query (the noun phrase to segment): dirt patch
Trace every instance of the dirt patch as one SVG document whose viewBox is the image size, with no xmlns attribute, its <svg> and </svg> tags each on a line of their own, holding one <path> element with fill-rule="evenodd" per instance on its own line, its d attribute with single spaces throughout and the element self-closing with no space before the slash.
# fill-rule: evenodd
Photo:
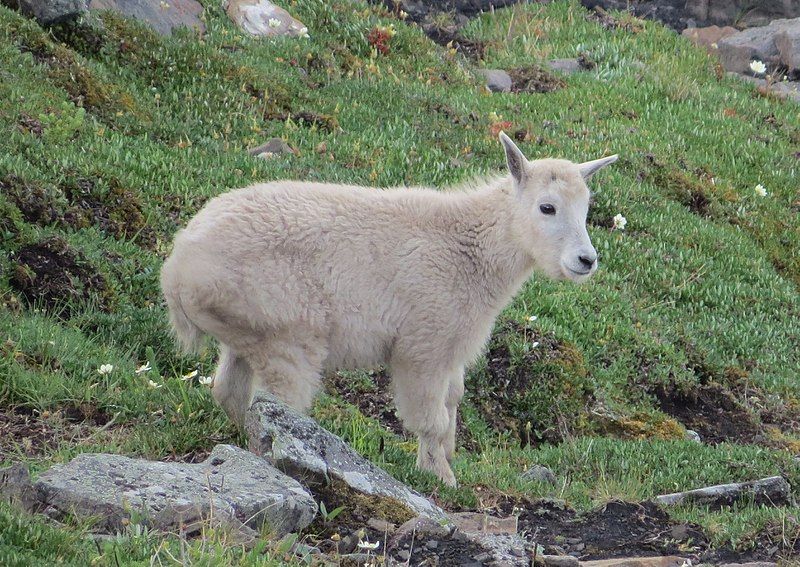
<svg viewBox="0 0 800 567">
<path fill-rule="evenodd" d="M 754 443 L 760 435 L 760 428 L 755 417 L 739 403 L 732 392 L 720 384 L 710 383 L 698 387 L 690 391 L 683 391 L 668 387 L 658 389 L 654 393 L 661 411 L 675 418 L 687 428 L 698 432 L 704 443 L 715 444 L 728 441 L 743 443 Z"/>
<path fill-rule="evenodd" d="M 26 114 L 22 114 L 18 122 L 18 128 L 22 133 L 34 135 L 36 137 L 41 137 L 43 133 L 43 127 L 41 121 Z"/>
<path fill-rule="evenodd" d="M 566 81 L 539 67 L 535 66 L 512 69 L 508 70 L 512 83 L 511 91 L 517 93 L 546 93 L 555 91 L 567 87 Z"/>
<path fill-rule="evenodd" d="M 488 44 L 484 41 L 469 39 L 462 36 L 455 27 L 442 28 L 432 24 L 423 25 L 423 30 L 430 39 L 439 45 L 454 49 L 468 59 L 474 62 L 478 62 L 484 57 Z"/>
<path fill-rule="evenodd" d="M 56 236 L 43 241 L 23 247 L 14 254 L 10 282 L 12 289 L 17 291 L 33 306 L 42 306 L 51 311 L 57 310 L 58 315 L 65 318 L 69 317 L 76 301 L 98 300 L 102 307 L 106 307 L 104 299 L 108 290 L 105 279 L 76 251 L 71 248 L 65 241 Z"/>
<path fill-rule="evenodd" d="M 85 403 L 79 405 L 69 404 L 60 408 L 40 412 L 27 407 L 12 407 L 0 408 L 0 462 L 17 458 L 21 456 L 34 457 L 46 454 L 57 449 L 63 443 L 79 443 L 85 440 L 87 436 L 109 428 L 111 421 L 110 415 L 92 404 Z"/>
<path fill-rule="evenodd" d="M 113 179 L 109 181 L 109 188 L 103 192 L 91 179 L 77 178 L 64 184 L 62 188 L 72 207 L 63 214 L 65 223 L 77 229 L 95 225 L 115 238 L 134 240 L 143 247 L 151 249 L 156 245 L 156 235 L 153 229 L 149 226 L 138 196 L 132 191 L 123 187 L 119 182 Z"/>
<path fill-rule="evenodd" d="M 698 526 L 674 521 L 656 505 L 648 502 L 636 503 L 613 501 L 596 510 L 580 515 L 559 501 L 546 499 L 537 501 L 507 499 L 498 505 L 496 512 L 503 517 L 518 513 L 518 531 L 526 540 L 545 546 L 545 553 L 558 554 L 570 553 L 577 554 L 581 560 L 637 556 L 700 553 L 708 549 L 708 540 Z"/>
<path fill-rule="evenodd" d="M 46 226 L 56 222 L 63 217 L 63 204 L 59 204 L 53 188 L 39 185 L 15 175 L 8 175 L 0 180 L 0 190 L 19 210 L 22 216 L 27 221 L 42 226 Z"/>
<path fill-rule="evenodd" d="M 513 321 L 506 321 L 500 326 L 491 339 L 486 357 L 485 371 L 473 373 L 467 383 L 469 398 L 489 425 L 500 432 L 513 432 L 523 446 L 543 441 L 558 442 L 569 432 L 577 429 L 581 416 L 585 415 L 594 398 L 582 354 L 576 346 Z"/>
<path fill-rule="evenodd" d="M 625 12 L 619 15 L 609 13 L 606 9 L 599 5 L 595 5 L 587 14 L 587 20 L 596 22 L 601 25 L 605 30 L 621 30 L 634 34 L 639 33 L 644 29 L 642 21 L 631 13 Z"/>
</svg>

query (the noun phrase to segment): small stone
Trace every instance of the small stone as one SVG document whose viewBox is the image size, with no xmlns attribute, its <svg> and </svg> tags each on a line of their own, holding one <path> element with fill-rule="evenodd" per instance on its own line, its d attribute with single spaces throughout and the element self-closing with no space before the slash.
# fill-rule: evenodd
<svg viewBox="0 0 800 567">
<path fill-rule="evenodd" d="M 541 482 L 553 485 L 557 483 L 556 477 L 552 470 L 547 467 L 539 465 L 533 465 L 520 476 L 524 480 Z"/>
<path fill-rule="evenodd" d="M 410 555 L 409 551 L 405 550 L 401 550 L 396 553 L 397 558 L 401 560 L 402 561 L 407 561 L 410 559 Z"/>
<path fill-rule="evenodd" d="M 244 31 L 255 36 L 289 36 L 300 37 L 307 36 L 308 31 L 305 25 L 293 17 L 284 9 L 267 0 L 223 0 L 223 8 L 234 23 Z"/>
<path fill-rule="evenodd" d="M 382 519 L 376 518 L 370 518 L 367 522 L 367 526 L 372 529 L 385 534 L 386 533 L 392 534 L 396 530 L 396 526 L 392 523 Z"/>
<path fill-rule="evenodd" d="M 581 542 L 572 547 L 572 550 L 575 551 L 580 552 L 584 550 L 586 546 L 585 547 L 585 543 Z"/>
<path fill-rule="evenodd" d="M 565 540 L 564 538 L 564 542 L 569 545 L 576 545 L 583 542 L 581 538 L 566 538 Z"/>
<path fill-rule="evenodd" d="M 439 542 L 435 540 L 430 540 L 426 542 L 425 547 L 430 550 L 435 550 L 439 547 Z"/>
<path fill-rule="evenodd" d="M 702 443 L 701 437 L 700 436 L 697 432 L 693 430 L 687 429 L 685 433 L 685 439 L 691 441 L 697 442 L 698 443 Z"/>
<path fill-rule="evenodd" d="M 511 91 L 512 84 L 512 80 L 509 74 L 505 70 L 489 69 L 478 69 L 477 72 L 485 78 L 487 88 L 493 92 L 502 92 L 506 93 Z"/>
<path fill-rule="evenodd" d="M 474 512 L 463 512 L 461 513 L 454 513 L 449 516 L 454 525 L 463 532 L 470 534 L 474 533 L 487 534 L 507 534 L 512 535 L 517 533 L 517 518 L 513 516 L 505 518 L 498 518 L 486 514 Z"/>
<path fill-rule="evenodd" d="M 282 154 L 292 154 L 296 152 L 283 140 L 280 138 L 272 138 L 263 144 L 249 150 L 248 153 L 252 156 L 261 157 L 270 157 Z"/>
<path fill-rule="evenodd" d="M 583 68 L 577 58 L 563 58 L 561 59 L 553 59 L 548 62 L 551 70 L 568 74 L 580 72 Z"/>
<path fill-rule="evenodd" d="M 485 552 L 474 556 L 474 560 L 479 562 L 483 562 L 487 561 L 492 558 L 491 554 L 487 552 Z"/>
<path fill-rule="evenodd" d="M 581 564 L 577 558 L 567 555 L 541 555 L 536 558 L 549 567 L 577 567 Z"/>
</svg>

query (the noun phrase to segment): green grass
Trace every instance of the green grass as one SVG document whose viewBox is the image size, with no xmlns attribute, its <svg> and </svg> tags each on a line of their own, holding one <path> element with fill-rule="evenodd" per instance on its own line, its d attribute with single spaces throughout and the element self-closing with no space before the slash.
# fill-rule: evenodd
<svg viewBox="0 0 800 567">
<path fill-rule="evenodd" d="M 800 294 L 800 198 L 796 183 L 800 122 L 797 105 L 760 96 L 749 86 L 718 75 L 714 60 L 658 24 L 633 22 L 639 31 L 602 29 L 576 2 L 525 5 L 484 15 L 468 24 L 465 35 L 488 42 L 483 67 L 522 68 L 550 58 L 584 55 L 597 63 L 596 69 L 566 78 L 567 87 L 547 94 L 487 94 L 468 72 L 469 64 L 378 8 L 345 1 L 298 0 L 289 7 L 309 28 L 311 39 L 253 40 L 234 29 L 216 2 L 204 2 L 208 32 L 202 41 L 187 31 L 165 39 L 137 24 L 104 14 L 102 29 L 88 25 L 48 31 L 0 6 L 0 129 L 0 412 L 30 412 L 51 431 L 45 444 L 0 444 L 0 461 L 24 460 L 35 473 L 84 451 L 111 451 L 157 459 L 201 452 L 220 442 L 244 442 L 196 379 L 179 379 L 195 369 L 203 376 L 213 373 L 214 351 L 190 359 L 179 355 L 170 338 L 157 275 L 174 233 L 213 195 L 253 182 L 292 177 L 387 186 L 401 184 L 449 185 L 503 167 L 503 155 L 494 133 L 500 126 L 527 139 L 519 145 L 530 158 L 557 156 L 581 161 L 619 152 L 621 160 L 594 179 L 590 234 L 601 255 L 601 269 L 592 281 L 580 287 L 533 277 L 503 316 L 490 347 L 508 354 L 510 368 L 531 382 L 505 401 L 485 358 L 471 372 L 464 420 L 481 450 L 459 453 L 454 468 L 462 487 L 449 490 L 414 468 L 414 444 L 394 437 L 350 406 L 326 396 L 316 410 L 321 421 L 391 473 L 453 506 L 475 506 L 477 486 L 517 495 L 556 496 L 583 510 L 613 498 L 644 499 L 658 493 L 783 473 L 800 486 L 796 432 L 782 419 L 783 435 L 769 447 L 735 445 L 701 446 L 680 440 L 682 429 L 657 409 L 653 395 L 659 387 L 689 391 L 712 382 L 731 390 L 756 422 L 800 408 Z M 55 529 L 39 518 L 17 516 L 0 507 L 0 564 L 59 560 L 67 564 L 113 564 L 143 564 L 155 555 L 188 553 L 195 564 L 254 564 L 273 556 L 240 552 L 214 536 L 189 544 L 154 534 L 127 534 L 99 549 L 82 538 L 85 527 Z M 748 505 L 717 513 L 690 506 L 678 513 L 707 527 L 718 544 L 747 547 L 754 533 L 766 525 L 796 522 L 798 509 L 767 510 Z M 59 265 L 55 287 L 19 267 L 19 257 L 41 246 L 75 260 Z M 251 159 L 245 150 L 272 136 L 282 137 L 299 153 L 269 160 Z M 561 480 L 555 489 L 517 478 L 531 462 L 552 466 Z M 374 54 L 366 38 L 371 28 L 392 23 L 397 31 L 387 55 Z M 57 414 L 68 407 L 92 408 L 106 419 L 76 427 Z M 481 392 L 493 392 L 509 426 L 498 433 L 481 404 Z M 608 228 L 617 212 L 629 220 L 625 232 Z M 528 441 L 549 440 L 535 448 L 520 448 L 520 430 Z M 753 192 L 758 183 L 768 188 L 764 199 Z M 114 364 L 111 374 L 98 374 L 101 364 Z M 152 370 L 135 374 L 148 361 Z"/>
</svg>

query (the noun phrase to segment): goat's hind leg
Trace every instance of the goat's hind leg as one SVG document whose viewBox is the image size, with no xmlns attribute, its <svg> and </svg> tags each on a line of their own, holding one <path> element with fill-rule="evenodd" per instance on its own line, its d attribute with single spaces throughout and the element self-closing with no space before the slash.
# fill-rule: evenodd
<svg viewBox="0 0 800 567">
<path fill-rule="evenodd" d="M 253 370 L 245 358 L 226 345 L 221 345 L 219 361 L 212 388 L 212 394 L 215 399 L 222 407 L 230 418 L 240 427 L 244 425 L 244 416 L 252 402 L 253 394 Z"/>
</svg>

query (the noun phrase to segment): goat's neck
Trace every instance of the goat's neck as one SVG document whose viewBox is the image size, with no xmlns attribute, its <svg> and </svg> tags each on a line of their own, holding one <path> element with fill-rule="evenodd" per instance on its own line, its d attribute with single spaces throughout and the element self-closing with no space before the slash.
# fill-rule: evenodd
<svg viewBox="0 0 800 567">
<path fill-rule="evenodd" d="M 482 268 L 479 273 L 486 291 L 486 302 L 497 308 L 502 308 L 518 290 L 533 270 L 533 260 L 528 251 L 522 248 L 513 232 L 513 202 L 504 194 L 509 188 L 501 182 L 494 186 L 478 191 L 470 196 L 468 209 L 476 240 L 475 260 Z"/>
</svg>

